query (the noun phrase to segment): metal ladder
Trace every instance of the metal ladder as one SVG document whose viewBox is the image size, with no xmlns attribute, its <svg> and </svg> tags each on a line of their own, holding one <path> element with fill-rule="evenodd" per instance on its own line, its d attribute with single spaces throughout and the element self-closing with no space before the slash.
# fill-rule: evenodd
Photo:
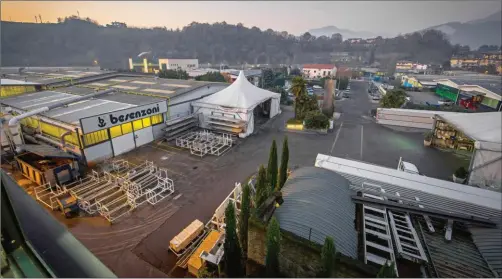
<svg viewBox="0 0 502 279">
<path fill-rule="evenodd" d="M 365 263 L 371 262 L 381 266 L 388 264 L 388 261 L 392 262 L 396 262 L 388 220 L 385 207 L 381 206 L 370 206 L 363 204 L 363 227 L 364 259 Z M 378 185 L 364 182 L 362 186 L 363 191 L 362 196 L 367 198 L 371 198 L 380 200 L 384 200 L 384 198 L 380 193 L 384 192 L 382 188 Z M 377 250 L 380 255 L 367 251 L 369 250 L 373 251 Z M 370 241 L 369 237 L 370 235 L 375 241 Z M 371 193 L 364 192 L 367 188 Z M 397 264 L 395 270 L 397 276 Z"/>
<path fill-rule="evenodd" d="M 423 261 L 427 262 L 427 258 L 423 249 L 422 245 L 414 228 L 412 224 L 408 213 L 387 210 L 389 217 L 389 221 L 394 237 L 396 248 L 400 256 L 407 259 L 411 261 L 418 262 Z"/>
</svg>

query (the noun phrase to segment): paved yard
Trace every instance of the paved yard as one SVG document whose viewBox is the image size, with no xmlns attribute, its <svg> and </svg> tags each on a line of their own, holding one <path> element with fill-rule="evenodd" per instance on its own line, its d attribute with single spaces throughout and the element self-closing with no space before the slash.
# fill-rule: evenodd
<svg viewBox="0 0 502 279">
<path fill-rule="evenodd" d="M 432 92 L 426 92 L 410 91 L 406 91 L 406 94 L 410 97 L 412 102 L 416 104 L 426 104 L 426 102 L 430 103 L 431 104 L 437 104 L 440 99 L 440 97 L 434 94 L 436 93 Z"/>
<path fill-rule="evenodd" d="M 325 135 L 302 134 L 283 131 L 285 121 L 293 116 L 292 108 L 283 108 L 283 113 L 260 128 L 257 133 L 246 139 L 240 141 L 222 157 L 208 156 L 201 158 L 190 155 L 188 150 L 182 150 L 164 143 L 152 143 L 118 157 L 139 165 L 145 160 L 153 161 L 158 166 L 166 168 L 175 185 L 175 193 L 168 199 L 154 206 L 144 205 L 134 211 L 131 216 L 111 226 L 103 218 L 99 217 L 64 220 L 74 235 L 80 240 L 119 277 L 148 277 L 183 276 L 183 274 L 173 273 L 174 256 L 168 252 L 169 241 L 186 226 L 196 218 L 207 223 L 216 208 L 229 193 L 236 182 L 241 182 L 257 171 L 259 165 L 267 163 L 270 145 L 273 139 L 278 140 L 278 153 L 281 153 L 283 137 L 288 134 L 290 155 L 290 167 L 301 166 L 312 166 L 318 153 L 364 161 L 396 169 L 400 155 L 405 160 L 413 163 L 427 176 L 447 179 L 459 165 L 466 163 L 448 153 L 443 153 L 437 150 L 423 147 L 422 134 L 402 133 L 377 125 L 369 116 L 369 112 L 375 105 L 369 101 L 366 90 L 367 82 L 353 81 L 351 85 L 352 98 L 337 103 L 336 110 L 342 113 L 333 132 Z"/>
</svg>

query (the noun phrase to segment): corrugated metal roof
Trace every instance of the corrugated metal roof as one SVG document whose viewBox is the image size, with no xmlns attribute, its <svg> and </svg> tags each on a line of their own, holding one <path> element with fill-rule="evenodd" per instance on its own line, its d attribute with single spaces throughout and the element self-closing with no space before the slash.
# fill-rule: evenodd
<svg viewBox="0 0 502 279">
<path fill-rule="evenodd" d="M 24 145 L 20 145 L 19 147 L 23 150 L 31 152 L 43 157 L 64 158 L 66 158 L 75 159 L 76 157 L 70 154 L 58 149 L 48 145 L 42 145 L 44 144 L 39 145 L 33 144 L 26 144 Z"/>
<path fill-rule="evenodd" d="M 490 266 L 493 271 L 496 272 L 498 277 L 502 277 L 502 231 L 500 227 L 498 228 L 469 228 L 472 238 L 480 253 Z"/>
<path fill-rule="evenodd" d="M 288 179 L 282 190 L 284 202 L 276 211 L 275 215 L 282 229 L 289 231 L 297 235 L 318 243 L 322 245 L 327 235 L 333 237 L 337 251 L 345 255 L 353 258 L 357 258 L 357 233 L 354 226 L 355 212 L 355 205 L 351 199 L 351 192 L 349 188 L 349 182 L 341 176 L 331 171 L 313 167 L 306 167 L 295 170 Z"/>
<path fill-rule="evenodd" d="M 419 225 L 422 227 L 423 235 L 426 246 L 439 278 L 464 278 L 468 277 L 479 278 L 492 278 L 494 275 L 490 268 L 468 235 L 453 228 L 453 232 L 451 241 L 445 241 L 445 232 L 443 228 L 433 233 L 425 232 L 427 225 L 422 220 Z M 437 228 L 440 226 L 436 224 L 435 227 Z"/>
<path fill-rule="evenodd" d="M 402 197 L 409 197 L 413 199 L 417 197 L 425 204 L 431 207 L 459 213 L 479 216 L 492 219 L 492 220 L 500 223 L 502 203 L 501 193 L 428 177 L 403 172 L 393 169 L 367 163 L 319 154 L 318 154 L 315 165 L 338 173 L 350 181 L 351 185 L 354 189 L 358 189 L 362 187 L 362 182 L 368 182 L 380 185 L 388 193 L 393 194 L 398 191 Z"/>
</svg>

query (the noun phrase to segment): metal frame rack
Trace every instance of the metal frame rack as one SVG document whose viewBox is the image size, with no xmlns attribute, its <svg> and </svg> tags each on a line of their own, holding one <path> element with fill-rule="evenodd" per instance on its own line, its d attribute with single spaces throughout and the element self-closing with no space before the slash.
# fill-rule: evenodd
<svg viewBox="0 0 502 279">
<path fill-rule="evenodd" d="M 211 132 L 207 130 L 191 132 L 176 138 L 176 146 L 183 148 L 190 149 L 191 154 L 197 156 L 202 157 L 208 154 L 219 156 L 232 147 L 233 143 L 232 135 L 224 133 L 218 134 Z"/>
<path fill-rule="evenodd" d="M 112 223 L 146 202 L 153 206 L 174 193 L 174 182 L 168 177 L 166 169 L 158 168 L 152 162 L 146 161 L 142 164 L 137 166 L 133 166 L 128 162 L 124 160 L 116 160 L 108 164 L 108 171 L 104 171 L 101 175 L 95 171 L 89 176 L 62 187 L 57 186 L 55 191 L 50 184 L 41 186 L 35 189 L 36 198 L 44 204 L 53 210 L 57 209 L 57 200 L 64 194 L 73 196 L 78 202 L 79 208 L 88 214 L 92 215 L 98 213 Z"/>
</svg>

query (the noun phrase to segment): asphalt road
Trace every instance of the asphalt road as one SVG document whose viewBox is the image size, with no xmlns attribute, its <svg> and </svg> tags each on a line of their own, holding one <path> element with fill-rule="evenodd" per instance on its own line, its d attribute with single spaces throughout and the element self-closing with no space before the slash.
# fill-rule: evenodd
<svg viewBox="0 0 502 279">
<path fill-rule="evenodd" d="M 415 164 L 421 172 L 428 176 L 443 179 L 449 179 L 457 167 L 467 165 L 466 159 L 431 148 L 423 147 L 423 135 L 419 133 L 401 132 L 376 124 L 369 116 L 369 111 L 377 106 L 369 100 L 367 92 L 367 83 L 362 81 L 352 81 L 351 86 L 351 98 L 341 101 L 336 106 L 336 110 L 342 113 L 336 127 L 334 144 L 330 154 L 334 156 L 359 160 L 392 168 L 396 168 L 400 157 L 404 160 Z"/>
</svg>

